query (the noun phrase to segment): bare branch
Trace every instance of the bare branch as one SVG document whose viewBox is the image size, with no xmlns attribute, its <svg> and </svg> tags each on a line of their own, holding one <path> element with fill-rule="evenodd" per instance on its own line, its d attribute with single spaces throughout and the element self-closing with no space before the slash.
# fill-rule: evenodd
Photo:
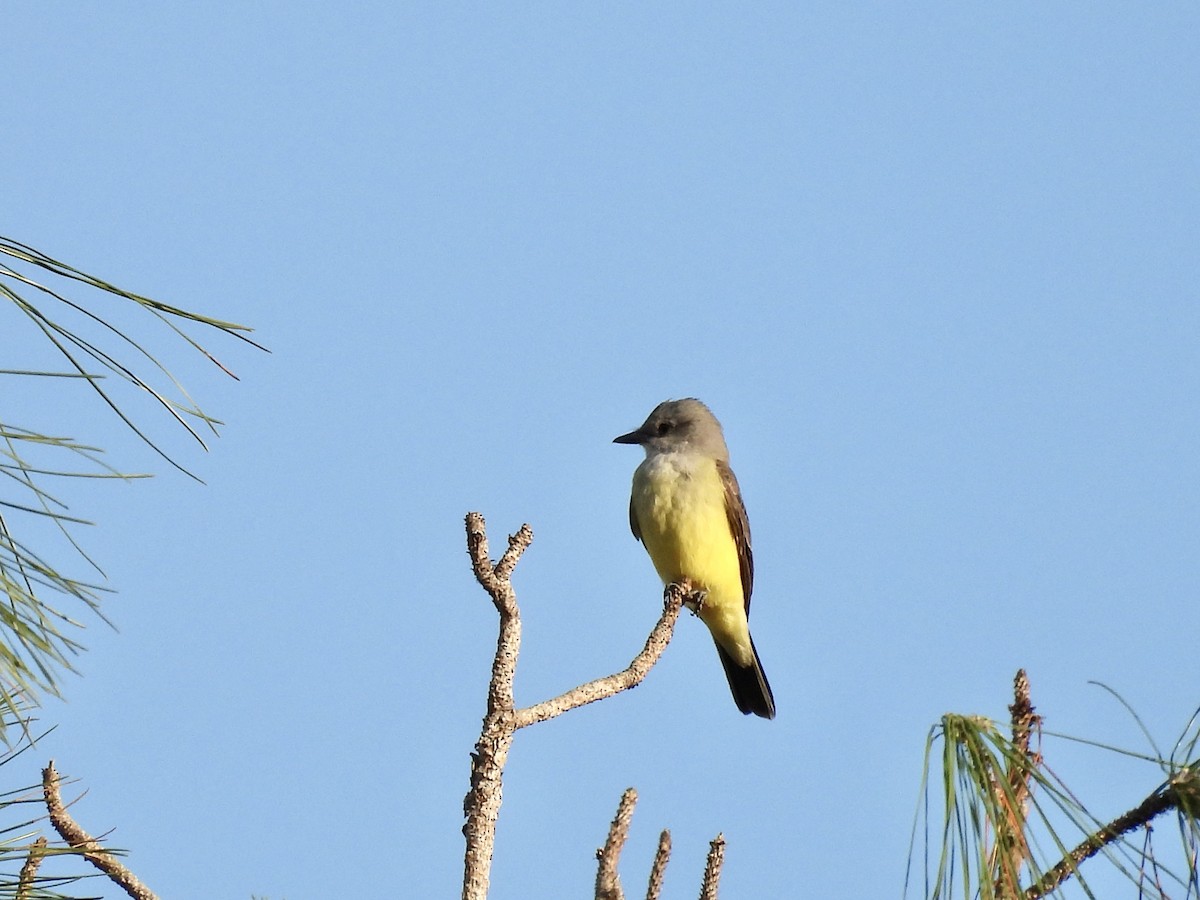
<svg viewBox="0 0 1200 900">
<path fill-rule="evenodd" d="M 555 698 L 521 710 L 515 708 L 513 684 L 521 640 L 521 619 L 511 575 L 534 536 L 528 524 L 509 538 L 507 549 L 498 562 L 492 564 L 483 516 L 473 511 L 465 517 L 467 547 L 476 579 L 490 597 L 499 614 L 500 624 L 482 731 L 471 757 L 470 787 L 464 800 L 466 846 L 462 900 L 487 900 L 496 826 L 502 799 L 502 776 L 515 732 L 519 728 L 556 717 L 566 711 L 613 695 L 639 684 L 661 656 L 672 637 L 679 612 L 690 591 L 690 585 L 669 585 L 664 594 L 664 611 L 648 637 L 645 647 L 624 671 L 587 683 Z"/>
<path fill-rule="evenodd" d="M 621 853 L 627 840 L 631 821 L 637 798 L 637 791 L 631 787 L 625 790 L 619 803 L 618 810 L 611 824 L 604 847 L 596 851 L 596 857 L 599 862 L 595 891 L 595 900 L 625 900 L 617 868 Z"/>
<path fill-rule="evenodd" d="M 495 566 L 495 573 L 497 578 L 507 582 L 521 556 L 532 542 L 533 535 L 529 524 L 523 524 L 517 534 L 509 537 L 509 546 Z"/>
<path fill-rule="evenodd" d="M 470 787 L 464 801 L 466 847 L 464 869 L 463 900 L 487 900 L 496 826 L 502 799 L 502 776 L 515 731 L 513 723 L 513 683 L 521 638 L 521 625 L 515 592 L 509 579 L 520 556 L 532 541 L 532 531 L 526 524 L 509 541 L 509 548 L 496 566 L 490 562 L 484 518 L 476 512 L 466 516 L 468 550 L 476 578 L 491 598 L 500 616 L 500 628 L 488 691 L 488 703 L 480 738 L 472 755 Z"/>
<path fill-rule="evenodd" d="M 31 894 L 38 869 L 45 855 L 45 850 L 48 845 L 47 839 L 43 836 L 39 836 L 33 843 L 30 848 L 25 862 L 20 870 L 16 892 L 14 900 L 28 900 Z"/>
<path fill-rule="evenodd" d="M 511 575 L 519 558 L 532 542 L 533 534 L 528 524 L 523 525 L 517 534 L 509 537 L 509 548 L 494 567 L 488 556 L 489 549 L 483 516 L 477 513 L 469 513 L 466 519 L 468 548 L 476 578 L 491 598 L 500 616 L 500 631 L 489 690 L 489 715 L 502 711 L 510 713 L 514 706 L 513 683 L 521 638 L 521 626 L 515 592 L 511 583 Z"/>
<path fill-rule="evenodd" d="M 568 711 L 615 695 L 640 684 L 662 655 L 672 638 L 687 588 L 678 584 L 671 584 L 664 590 L 664 607 L 662 615 L 652 630 L 643 649 L 624 670 L 583 684 L 556 697 L 526 708 L 516 710 L 514 720 L 516 729 L 551 719 Z"/>
<path fill-rule="evenodd" d="M 125 891 L 127 895 L 135 900 L 157 900 L 156 895 L 148 888 L 127 868 L 76 823 L 67 812 L 61 800 L 59 777 L 52 760 L 43 771 L 43 793 L 51 823 L 57 832 L 70 847 L 81 851 L 84 858 Z"/>
<path fill-rule="evenodd" d="M 471 558 L 474 574 L 481 585 L 490 595 L 500 613 L 516 614 L 516 599 L 509 580 L 519 558 L 532 542 L 533 536 L 530 526 L 525 523 L 516 535 L 509 536 L 509 547 L 496 565 L 489 560 L 489 549 L 484 518 L 481 514 L 473 512 L 466 516 L 468 551 Z"/>
<path fill-rule="evenodd" d="M 662 830 L 650 874 L 646 900 L 660 900 L 665 874 L 665 870 L 670 857 L 671 847 L 671 839 L 669 830 Z"/>
<path fill-rule="evenodd" d="M 724 859 L 725 841 L 723 834 L 718 834 L 716 838 L 710 842 L 710 849 L 708 854 L 700 896 L 700 900 L 718 900 L 719 882 Z"/>
</svg>

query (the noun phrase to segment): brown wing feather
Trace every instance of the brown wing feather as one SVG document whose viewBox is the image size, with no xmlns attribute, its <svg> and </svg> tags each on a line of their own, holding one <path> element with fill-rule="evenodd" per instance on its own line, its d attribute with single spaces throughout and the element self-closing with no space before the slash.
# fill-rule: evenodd
<svg viewBox="0 0 1200 900">
<path fill-rule="evenodd" d="M 636 514 L 632 495 L 631 495 L 629 507 L 629 518 L 631 530 L 635 539 L 641 541 L 642 537 Z"/>
<path fill-rule="evenodd" d="M 753 582 L 753 562 L 749 522 L 736 477 L 727 462 L 718 460 L 716 466 L 724 489 L 726 514 L 738 553 L 740 573 L 744 596 L 745 612 L 749 614 Z"/>
</svg>

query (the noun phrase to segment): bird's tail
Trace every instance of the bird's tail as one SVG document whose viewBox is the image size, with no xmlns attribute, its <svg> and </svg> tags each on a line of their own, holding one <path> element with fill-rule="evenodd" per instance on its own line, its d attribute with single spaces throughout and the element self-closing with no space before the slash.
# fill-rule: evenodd
<svg viewBox="0 0 1200 900">
<path fill-rule="evenodd" d="M 736 705 L 743 714 L 754 714 L 767 719 L 773 719 L 775 715 L 775 706 L 772 692 L 751 638 L 751 648 L 754 656 L 753 663 L 748 666 L 741 666 L 716 642 L 716 646 Z"/>
</svg>

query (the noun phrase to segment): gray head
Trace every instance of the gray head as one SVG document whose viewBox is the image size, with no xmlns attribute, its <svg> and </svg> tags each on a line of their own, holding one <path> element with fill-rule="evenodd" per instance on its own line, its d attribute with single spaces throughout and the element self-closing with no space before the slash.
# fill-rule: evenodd
<svg viewBox="0 0 1200 900">
<path fill-rule="evenodd" d="M 666 401 L 658 405 L 638 429 L 614 439 L 614 443 L 635 444 L 641 445 L 648 455 L 655 453 L 689 451 L 723 461 L 728 461 L 729 454 L 720 424 L 707 406 L 697 399 L 687 398 L 679 400 Z"/>
</svg>

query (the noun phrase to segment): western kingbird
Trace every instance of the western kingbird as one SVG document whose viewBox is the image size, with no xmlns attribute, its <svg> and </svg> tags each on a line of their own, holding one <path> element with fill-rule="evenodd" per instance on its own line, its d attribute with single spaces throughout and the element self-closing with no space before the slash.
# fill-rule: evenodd
<svg viewBox="0 0 1200 900">
<path fill-rule="evenodd" d="M 748 622 L 753 576 L 753 562 L 748 520 L 736 478 L 729 465 L 729 454 L 720 424 L 704 403 L 691 398 L 660 403 L 639 429 L 613 439 L 617 443 L 641 445 L 647 455 L 634 472 L 629 513 L 632 533 L 642 542 L 664 584 L 688 582 L 703 594 L 697 613 L 711 632 L 738 710 L 770 719 L 775 717 L 774 699 L 751 638 Z"/>
</svg>

